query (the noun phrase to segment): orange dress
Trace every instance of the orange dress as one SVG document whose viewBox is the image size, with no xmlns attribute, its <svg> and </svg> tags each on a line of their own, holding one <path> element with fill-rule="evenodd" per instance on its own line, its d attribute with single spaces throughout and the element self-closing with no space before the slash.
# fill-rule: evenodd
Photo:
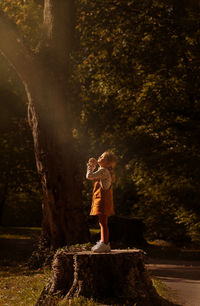
<svg viewBox="0 0 200 306">
<path fill-rule="evenodd" d="M 99 180 L 95 181 L 93 190 L 92 205 L 90 215 L 98 215 L 100 214 L 109 216 L 114 214 L 113 195 L 112 184 L 109 189 L 105 190 L 101 187 Z"/>
</svg>

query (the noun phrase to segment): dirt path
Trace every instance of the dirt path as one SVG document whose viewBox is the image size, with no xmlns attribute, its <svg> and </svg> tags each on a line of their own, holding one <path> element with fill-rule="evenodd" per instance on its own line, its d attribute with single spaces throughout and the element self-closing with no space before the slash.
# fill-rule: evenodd
<svg viewBox="0 0 200 306">
<path fill-rule="evenodd" d="M 173 290 L 177 298 L 181 305 L 188 306 L 200 306 L 200 261 L 183 261 L 161 260 L 151 259 L 146 266 L 152 276 L 157 278 L 160 280 Z"/>
</svg>

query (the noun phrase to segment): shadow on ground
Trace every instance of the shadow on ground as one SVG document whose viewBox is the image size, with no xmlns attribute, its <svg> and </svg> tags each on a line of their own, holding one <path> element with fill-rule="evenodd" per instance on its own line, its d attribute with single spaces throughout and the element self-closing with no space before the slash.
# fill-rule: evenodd
<svg viewBox="0 0 200 306">
<path fill-rule="evenodd" d="M 31 255 L 37 244 L 37 240 L 35 239 L 11 239 L 1 238 L 0 241 L 0 251 L 1 249 L 0 256 L 0 265 L 10 265 L 21 264 L 26 263 L 29 258 Z"/>
</svg>

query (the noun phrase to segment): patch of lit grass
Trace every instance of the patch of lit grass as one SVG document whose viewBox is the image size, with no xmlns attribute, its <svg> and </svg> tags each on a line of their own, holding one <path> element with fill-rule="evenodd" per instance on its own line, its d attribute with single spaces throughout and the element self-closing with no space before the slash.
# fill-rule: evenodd
<svg viewBox="0 0 200 306">
<path fill-rule="evenodd" d="M 90 231 L 91 234 L 96 234 L 100 233 L 100 229 L 97 229 L 94 228 L 90 229 Z"/>
<path fill-rule="evenodd" d="M 25 266 L 12 267 L 6 266 L 8 267 L 1 267 L 0 276 L 1 281 L 0 284 L 0 305 L 8 306 L 12 305 L 13 306 L 31 306 L 35 305 L 38 298 L 46 282 L 49 277 L 50 271 L 48 270 L 31 271 Z"/>
<path fill-rule="evenodd" d="M 31 237 L 24 236 L 15 234 L 0 234 L 0 238 L 3 239 L 31 239 Z"/>
<path fill-rule="evenodd" d="M 41 229 L 42 228 L 34 227 L 13 227 L 1 226 L 0 229 L 0 238 L 3 239 L 31 239 L 36 238 L 40 235 Z"/>
<path fill-rule="evenodd" d="M 150 257 L 155 258 L 165 259 L 188 260 L 199 260 L 200 251 L 200 247 L 196 245 L 196 246 L 191 245 L 185 246 L 178 246 L 172 243 L 163 240 L 159 240 L 149 241 L 148 239 L 148 246 L 146 249 L 146 251 Z"/>
<path fill-rule="evenodd" d="M 170 288 L 165 284 L 161 281 L 155 278 L 152 278 L 152 282 L 158 294 L 163 298 L 170 302 L 175 303 L 175 304 L 179 302 L 178 299 L 178 295 L 176 291 Z"/>
<path fill-rule="evenodd" d="M 74 298 L 69 301 L 60 301 L 58 304 L 58 306 L 69 306 L 67 305 L 74 306 L 97 306 L 102 305 L 96 302 L 92 299 L 89 299 L 82 296 L 76 298 L 75 298 Z"/>
</svg>

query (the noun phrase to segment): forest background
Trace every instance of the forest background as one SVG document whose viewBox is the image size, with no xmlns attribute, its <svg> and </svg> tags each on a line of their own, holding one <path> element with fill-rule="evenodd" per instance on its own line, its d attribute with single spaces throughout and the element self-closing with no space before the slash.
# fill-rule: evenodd
<svg viewBox="0 0 200 306">
<path fill-rule="evenodd" d="M 200 122 L 200 80 L 199 57 L 200 45 L 199 8 L 198 1 L 191 1 L 191 5 L 185 6 L 177 1 L 99 1 L 79 0 L 76 30 L 80 43 L 71 57 L 73 72 L 71 79 L 71 104 L 73 111 L 73 132 L 77 147 L 81 154 L 80 170 L 82 174 L 85 216 L 87 216 L 90 208 L 91 186 L 85 179 L 85 166 L 88 158 L 92 156 L 96 157 L 107 149 L 113 150 L 119 158 L 116 170 L 115 197 L 116 214 L 140 217 L 145 221 L 148 236 L 152 239 L 165 239 L 177 242 L 186 241 L 198 242 L 200 237 L 200 216 L 199 212 L 200 194 L 200 146 L 199 142 Z M 19 78 L 1 55 L 0 60 L 0 109 L 0 131 L 1 180 L 0 185 L 0 225 L 41 226 L 41 211 L 42 193 L 35 165 L 32 135 L 26 119 L 26 96 Z M 42 1 L 33 1 L 1 0 L 1 7 L 24 33 L 23 39 L 29 48 L 37 54 L 38 41 L 41 34 L 42 20 Z"/>
</svg>

